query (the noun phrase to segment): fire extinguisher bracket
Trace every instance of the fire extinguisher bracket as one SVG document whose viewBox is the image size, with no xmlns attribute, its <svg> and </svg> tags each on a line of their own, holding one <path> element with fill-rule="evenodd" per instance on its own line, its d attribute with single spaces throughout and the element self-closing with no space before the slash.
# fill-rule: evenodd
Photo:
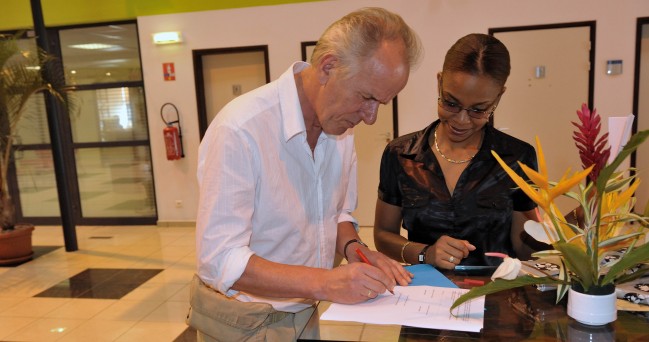
<svg viewBox="0 0 649 342">
<path fill-rule="evenodd" d="M 176 106 L 171 103 L 166 103 L 162 105 L 160 112 L 161 117 L 166 126 L 163 130 L 163 134 L 166 151 L 167 160 L 176 160 L 185 157 L 182 142 L 182 133 L 179 118 L 179 112 Z M 173 108 L 177 120 L 171 121 L 165 119 L 165 107 L 169 107 Z"/>
</svg>

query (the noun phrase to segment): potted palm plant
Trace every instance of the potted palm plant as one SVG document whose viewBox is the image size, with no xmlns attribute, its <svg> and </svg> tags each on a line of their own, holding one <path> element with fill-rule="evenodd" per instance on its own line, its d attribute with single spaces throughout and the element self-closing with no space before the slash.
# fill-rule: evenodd
<svg viewBox="0 0 649 342">
<path fill-rule="evenodd" d="M 10 165 L 13 161 L 14 145 L 18 124 L 28 111 L 27 104 L 34 95 L 43 92 L 49 92 L 59 99 L 63 100 L 64 89 L 61 74 L 56 71 L 51 62 L 54 57 L 42 51 L 24 51 L 20 48 L 19 41 L 20 34 L 14 35 L 0 35 L 0 265 L 19 263 L 30 259 L 33 254 L 31 237 L 34 226 L 30 224 L 17 224 L 15 206 L 9 187 L 7 175 Z"/>
</svg>

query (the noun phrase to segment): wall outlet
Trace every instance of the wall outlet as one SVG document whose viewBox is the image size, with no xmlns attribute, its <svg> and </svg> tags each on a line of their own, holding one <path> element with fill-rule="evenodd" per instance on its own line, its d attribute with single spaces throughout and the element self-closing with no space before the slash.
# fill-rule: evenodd
<svg viewBox="0 0 649 342">
<path fill-rule="evenodd" d="M 181 200 L 175 200 L 175 207 L 178 208 L 182 208 L 183 206 L 183 201 Z"/>
</svg>

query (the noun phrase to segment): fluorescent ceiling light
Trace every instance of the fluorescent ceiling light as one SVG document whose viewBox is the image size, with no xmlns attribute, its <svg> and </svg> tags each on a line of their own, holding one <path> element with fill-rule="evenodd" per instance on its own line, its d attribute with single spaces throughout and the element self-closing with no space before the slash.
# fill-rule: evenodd
<svg viewBox="0 0 649 342">
<path fill-rule="evenodd" d="M 108 49 L 118 47 L 115 45 L 99 43 L 89 43 L 87 44 L 81 44 L 69 45 L 70 48 L 82 49 L 89 50 L 95 50 Z"/>
<path fill-rule="evenodd" d="M 159 32 L 153 34 L 153 40 L 154 44 L 165 44 L 178 43 L 182 42 L 181 32 Z"/>
</svg>

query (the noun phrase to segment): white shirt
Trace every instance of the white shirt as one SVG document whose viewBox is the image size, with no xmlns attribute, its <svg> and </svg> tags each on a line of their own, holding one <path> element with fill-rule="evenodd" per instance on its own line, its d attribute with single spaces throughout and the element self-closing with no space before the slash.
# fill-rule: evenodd
<svg viewBox="0 0 649 342">
<path fill-rule="evenodd" d="M 198 178 L 200 195 L 197 223 L 197 250 L 198 274 L 206 282 L 223 293 L 242 301 L 269 302 L 276 310 L 296 312 L 312 304 L 314 300 L 297 298 L 266 298 L 232 290 L 232 286 L 242 275 L 249 259 L 253 253 L 272 262 L 329 269 L 333 266 L 338 223 L 348 221 L 357 224 L 351 213 L 357 205 L 356 178 L 356 159 L 352 129 L 339 136 L 320 134 L 313 155 L 307 142 L 305 125 L 293 75 L 309 65 L 298 61 L 277 80 L 238 97 L 222 109 L 210 125 L 199 147 Z"/>
</svg>

